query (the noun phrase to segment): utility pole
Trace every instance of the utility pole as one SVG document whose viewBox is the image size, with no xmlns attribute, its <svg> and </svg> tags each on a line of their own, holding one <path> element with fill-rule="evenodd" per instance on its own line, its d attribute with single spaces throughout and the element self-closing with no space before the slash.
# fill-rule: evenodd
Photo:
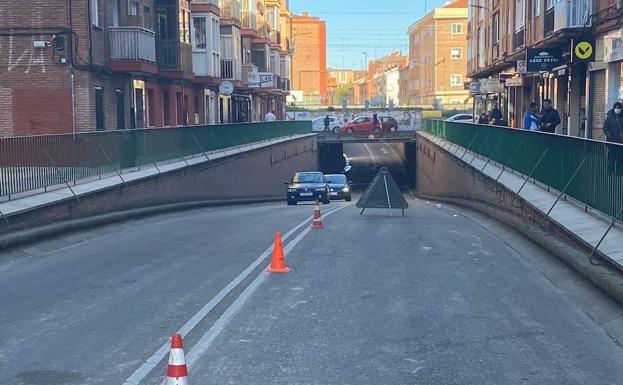
<svg viewBox="0 0 623 385">
<path fill-rule="evenodd" d="M 363 52 L 365 60 L 364 58 L 364 70 L 366 70 L 367 72 L 368 66 L 368 54 L 367 52 Z"/>
</svg>

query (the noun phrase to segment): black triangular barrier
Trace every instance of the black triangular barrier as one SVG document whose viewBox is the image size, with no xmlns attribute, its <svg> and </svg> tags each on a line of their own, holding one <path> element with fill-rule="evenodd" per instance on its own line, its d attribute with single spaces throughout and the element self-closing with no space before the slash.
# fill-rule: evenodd
<svg viewBox="0 0 623 385">
<path fill-rule="evenodd" d="M 402 209 L 404 214 L 404 209 L 408 208 L 408 204 L 397 184 L 386 167 L 382 167 L 360 198 L 356 204 L 356 207 L 362 208 L 361 215 L 366 208 L 377 208 L 398 209 Z"/>
</svg>

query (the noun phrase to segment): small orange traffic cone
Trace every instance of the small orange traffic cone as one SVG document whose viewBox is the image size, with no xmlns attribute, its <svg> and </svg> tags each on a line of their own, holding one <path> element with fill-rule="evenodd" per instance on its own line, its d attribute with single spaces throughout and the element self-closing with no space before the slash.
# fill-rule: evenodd
<svg viewBox="0 0 623 385">
<path fill-rule="evenodd" d="M 320 205 L 318 200 L 316 200 L 316 203 L 315 208 L 313 213 L 312 226 L 310 226 L 314 229 L 322 229 L 324 228 L 321 217 Z"/>
<path fill-rule="evenodd" d="M 267 272 L 276 273 L 286 273 L 290 271 L 286 264 L 285 259 L 283 246 L 280 232 L 277 232 L 275 236 L 274 244 L 271 262 L 270 266 L 266 270 Z"/>
<path fill-rule="evenodd" d="M 178 332 L 172 338 L 169 358 L 167 370 L 167 377 L 163 385 L 188 385 L 188 371 L 184 355 L 182 337 Z"/>
</svg>

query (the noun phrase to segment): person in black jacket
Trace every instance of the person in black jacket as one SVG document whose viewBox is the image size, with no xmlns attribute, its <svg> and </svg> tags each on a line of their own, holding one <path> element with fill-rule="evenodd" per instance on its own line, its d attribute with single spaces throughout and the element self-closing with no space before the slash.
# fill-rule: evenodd
<svg viewBox="0 0 623 385">
<path fill-rule="evenodd" d="M 608 172 L 615 173 L 619 175 L 623 174 L 623 146 L 615 145 L 609 143 L 623 143 L 623 104 L 620 102 L 616 102 L 611 110 L 607 113 L 603 128 L 605 134 L 606 140 L 609 144 L 607 146 L 608 152 Z"/>
<path fill-rule="evenodd" d="M 543 102 L 543 111 L 542 109 L 539 131 L 553 133 L 555 134 L 556 126 L 561 123 L 560 115 L 557 110 L 553 108 L 551 99 L 545 99 Z"/>
</svg>

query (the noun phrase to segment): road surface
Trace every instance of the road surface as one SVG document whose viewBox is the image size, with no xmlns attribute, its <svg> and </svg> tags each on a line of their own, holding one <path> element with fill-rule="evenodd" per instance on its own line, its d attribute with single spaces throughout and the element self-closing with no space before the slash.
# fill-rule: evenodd
<svg viewBox="0 0 623 385">
<path fill-rule="evenodd" d="M 411 199 L 407 216 L 389 218 L 384 210 L 367 210 L 363 217 L 354 206 L 336 202 L 323 207 L 325 230 L 308 231 L 312 205 L 288 207 L 284 203 L 204 209 L 131 221 L 66 236 L 0 255 L 0 363 L 0 384 L 161 384 L 166 368 L 166 345 L 171 333 L 184 328 L 191 384 L 327 384 L 377 385 L 382 384 L 620 384 L 623 377 L 623 349 L 564 292 L 532 264 L 534 249 L 515 240 L 512 247 L 509 239 L 482 225 L 483 221 L 451 209 Z M 263 275 L 268 250 L 276 230 L 289 234 L 285 242 L 291 274 Z"/>
<path fill-rule="evenodd" d="M 355 187 L 364 188 L 373 178 L 381 167 L 385 166 L 389 169 L 399 186 L 404 187 L 408 187 L 408 180 L 403 161 L 390 144 L 384 143 L 362 143 L 360 144 L 344 144 L 344 152 L 351 160 L 353 169 L 348 175 L 349 179 L 354 183 Z"/>
</svg>

